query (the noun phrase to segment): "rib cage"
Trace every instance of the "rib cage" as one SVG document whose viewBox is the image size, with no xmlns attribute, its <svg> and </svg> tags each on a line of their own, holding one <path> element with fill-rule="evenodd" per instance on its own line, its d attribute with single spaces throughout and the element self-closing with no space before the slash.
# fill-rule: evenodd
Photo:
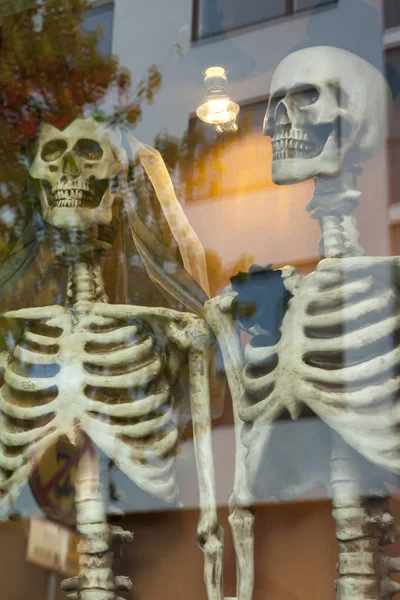
<svg viewBox="0 0 400 600">
<path fill-rule="evenodd" d="M 168 382 L 165 377 L 167 357 L 164 347 L 158 344 L 149 325 L 139 320 L 108 318 L 55 306 L 43 308 L 14 311 L 13 316 L 27 321 L 22 340 L 16 348 L 4 375 L 5 382 L 0 392 L 0 450 L 1 486 L 4 502 L 24 482 L 30 469 L 29 463 L 32 457 L 43 451 L 59 436 L 66 435 L 73 441 L 80 428 L 141 488 L 167 501 L 175 501 L 177 493 L 173 469 L 177 431 L 173 401 Z"/>
<path fill-rule="evenodd" d="M 245 391 L 241 407 L 241 417 L 246 423 L 243 440 L 248 450 L 247 458 L 249 470 L 260 461 L 268 443 L 271 423 L 285 410 L 296 420 L 305 404 L 366 458 L 377 464 L 394 472 L 400 473 L 400 438 L 397 431 L 399 425 L 400 341 L 399 297 L 397 285 L 399 267 L 397 258 L 357 258 L 328 259 L 320 262 L 315 273 L 302 277 L 293 272 L 291 279 L 298 279 L 294 285 L 294 294 L 282 323 L 280 340 L 272 347 L 265 346 L 263 336 L 256 336 L 245 349 L 246 363 L 243 376 Z"/>
</svg>

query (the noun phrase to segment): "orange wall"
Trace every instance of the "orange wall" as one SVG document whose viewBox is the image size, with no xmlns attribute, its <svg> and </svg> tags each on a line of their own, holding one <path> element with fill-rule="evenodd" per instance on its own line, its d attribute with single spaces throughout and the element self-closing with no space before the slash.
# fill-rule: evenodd
<svg viewBox="0 0 400 600">
<path fill-rule="evenodd" d="M 254 600 L 334 600 L 335 596 L 333 582 L 336 575 L 337 546 L 329 501 L 321 501 L 259 506 L 256 512 L 255 542 L 256 546 L 255 587 Z M 129 574 L 133 583 L 133 590 L 126 598 L 131 600 L 207 600 L 203 580 L 203 562 L 201 553 L 196 546 L 195 533 L 198 514 L 196 510 L 172 512 L 139 514 L 127 516 L 122 525 L 134 531 L 135 537 L 133 544 L 125 546 L 123 554 L 116 562 L 115 574 Z M 1 600 L 47 600 L 47 577 L 44 571 L 25 562 L 26 541 L 20 524 L 3 524 L 0 528 L 0 546 Z M 235 596 L 235 558 L 232 541 L 227 521 L 227 509 L 220 509 L 219 519 L 225 530 L 225 597 Z M 400 523 L 400 503 L 396 501 L 391 504 Z M 399 543 L 389 549 L 391 555 L 400 555 L 400 547 Z M 58 588 L 56 600 L 60 600 L 66 596 Z"/>
<path fill-rule="evenodd" d="M 303 503 L 258 507 L 256 514 L 256 587 L 254 600 L 265 599 L 268 592 L 274 600 L 286 600 L 318 598 L 334 599 L 332 582 L 335 575 L 336 546 L 329 502 Z M 189 597 L 193 600 L 206 600 L 203 579 L 203 557 L 196 544 L 195 534 L 198 515 L 197 510 L 129 515 L 122 526 L 132 529 L 135 535 L 134 543 L 124 547 L 123 556 L 117 560 L 115 571 L 119 574 L 130 574 L 133 584 L 133 591 L 128 598 L 139 600 L 183 600 Z M 8 524 L 0 527 L 0 567 L 2 592 L 0 597 L 5 600 L 43 600 L 47 598 L 47 577 L 43 569 L 25 563 L 26 542 L 20 525 Z M 221 509 L 219 515 L 220 521 L 225 530 L 225 596 L 235 596 L 235 556 L 227 519 L 227 509 Z M 57 600 L 66 597 L 58 589 Z M 310 584 L 314 593 L 309 594 Z"/>
</svg>

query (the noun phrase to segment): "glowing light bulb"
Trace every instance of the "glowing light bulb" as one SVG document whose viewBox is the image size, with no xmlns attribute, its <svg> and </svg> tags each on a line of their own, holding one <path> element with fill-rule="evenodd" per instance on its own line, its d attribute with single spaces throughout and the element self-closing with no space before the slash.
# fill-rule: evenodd
<svg viewBox="0 0 400 600">
<path fill-rule="evenodd" d="M 239 105 L 230 99 L 226 88 L 227 80 L 227 72 L 224 67 L 216 66 L 207 68 L 204 72 L 204 80 L 207 90 L 202 103 L 198 108 L 196 112 L 199 119 L 206 123 L 213 125 L 217 132 L 221 133 L 227 131 L 237 131 L 236 119 L 240 109 Z"/>
</svg>

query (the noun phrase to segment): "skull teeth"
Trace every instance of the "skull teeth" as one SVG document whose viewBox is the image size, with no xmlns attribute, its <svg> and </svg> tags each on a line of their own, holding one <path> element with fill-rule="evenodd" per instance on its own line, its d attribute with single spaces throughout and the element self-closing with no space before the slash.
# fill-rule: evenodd
<svg viewBox="0 0 400 600">
<path fill-rule="evenodd" d="M 299 129 L 295 129 L 291 129 L 283 132 L 276 133 L 274 137 L 273 136 L 273 141 L 278 141 L 287 139 L 291 139 L 295 141 L 309 141 L 310 139 L 308 134 L 306 131 Z"/>
<path fill-rule="evenodd" d="M 294 149 L 286 149 L 288 150 L 276 151 L 273 152 L 273 161 L 280 160 L 295 159 L 304 158 L 302 159 L 312 158 L 315 154 L 308 154 L 303 151 Z"/>
<path fill-rule="evenodd" d="M 303 130 L 291 128 L 293 129 L 277 132 L 272 140 L 273 160 L 279 160 L 293 158 L 309 157 L 315 153 L 315 144 L 311 141 L 307 132 Z"/>
<path fill-rule="evenodd" d="M 53 207 L 82 207 L 93 206 L 94 200 L 93 194 L 89 190 L 85 189 L 78 189 L 70 187 L 68 190 L 66 186 L 62 186 L 58 185 L 53 193 Z"/>
<path fill-rule="evenodd" d="M 88 183 L 87 183 L 81 179 L 76 179 L 74 180 L 68 180 L 64 182 L 58 182 L 52 189 L 53 194 L 59 191 L 73 191 L 80 190 L 84 191 L 89 192 L 90 190 Z"/>
<path fill-rule="evenodd" d="M 53 206 L 56 207 L 89 207 L 93 205 L 90 201 L 78 200 L 59 200 L 54 202 Z"/>
<path fill-rule="evenodd" d="M 292 138 L 276 139 L 274 138 L 272 142 L 273 150 L 274 153 L 289 150 L 287 149 L 292 149 L 306 152 L 310 152 L 314 150 L 315 145 L 309 142 L 305 141 L 300 141 Z"/>
</svg>

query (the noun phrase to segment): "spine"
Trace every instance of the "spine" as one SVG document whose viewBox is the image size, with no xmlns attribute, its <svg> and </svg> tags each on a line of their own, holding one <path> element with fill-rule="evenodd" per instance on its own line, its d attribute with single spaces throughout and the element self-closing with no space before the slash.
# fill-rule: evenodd
<svg viewBox="0 0 400 600">
<path fill-rule="evenodd" d="M 75 264 L 69 266 L 68 271 L 67 294 L 67 301 L 69 306 L 82 301 L 95 303 L 96 302 L 108 302 L 108 298 L 106 294 L 100 265 L 99 261 L 81 260 Z"/>
<path fill-rule="evenodd" d="M 329 215 L 327 216 L 321 217 L 320 221 L 321 231 L 321 239 L 320 246 L 323 250 L 323 255 L 326 257 L 335 258 L 344 256 L 345 253 L 343 235 L 340 219 L 334 215 Z"/>
<path fill-rule="evenodd" d="M 130 591 L 132 585 L 129 578 L 120 576 L 115 577 L 113 573 L 113 565 L 116 548 L 119 544 L 132 541 L 132 534 L 108 523 L 101 493 L 97 464 L 95 465 L 90 457 L 85 457 L 78 466 L 76 490 L 77 530 L 82 538 L 78 546 L 79 560 L 79 576 L 63 581 L 61 586 L 64 591 L 69 592 L 67 596 L 68 600 L 120 600 L 118 592 Z"/>
<path fill-rule="evenodd" d="M 357 177 L 360 173 L 359 169 L 353 168 L 348 171 L 344 170 L 341 174 L 335 177 L 316 177 L 314 196 L 307 207 L 307 211 L 311 214 L 311 217 L 319 221 L 321 230 L 320 253 L 322 258 L 335 258 L 349 256 L 359 256 L 364 254 L 364 250 L 360 245 L 358 240 L 359 236 L 356 220 L 353 213 L 360 201 L 361 192 L 356 191 Z"/>
<path fill-rule="evenodd" d="M 336 523 L 336 535 L 339 545 L 338 572 L 339 576 L 335 583 L 338 600 L 389 600 L 400 591 L 400 585 L 391 579 L 390 574 L 398 570 L 399 560 L 390 558 L 380 547 L 395 541 L 396 533 L 394 523 L 388 504 L 387 498 L 383 496 L 363 496 L 362 482 L 352 451 L 337 435 L 334 439 L 334 448 L 332 456 L 332 480 L 333 516 Z"/>
</svg>

